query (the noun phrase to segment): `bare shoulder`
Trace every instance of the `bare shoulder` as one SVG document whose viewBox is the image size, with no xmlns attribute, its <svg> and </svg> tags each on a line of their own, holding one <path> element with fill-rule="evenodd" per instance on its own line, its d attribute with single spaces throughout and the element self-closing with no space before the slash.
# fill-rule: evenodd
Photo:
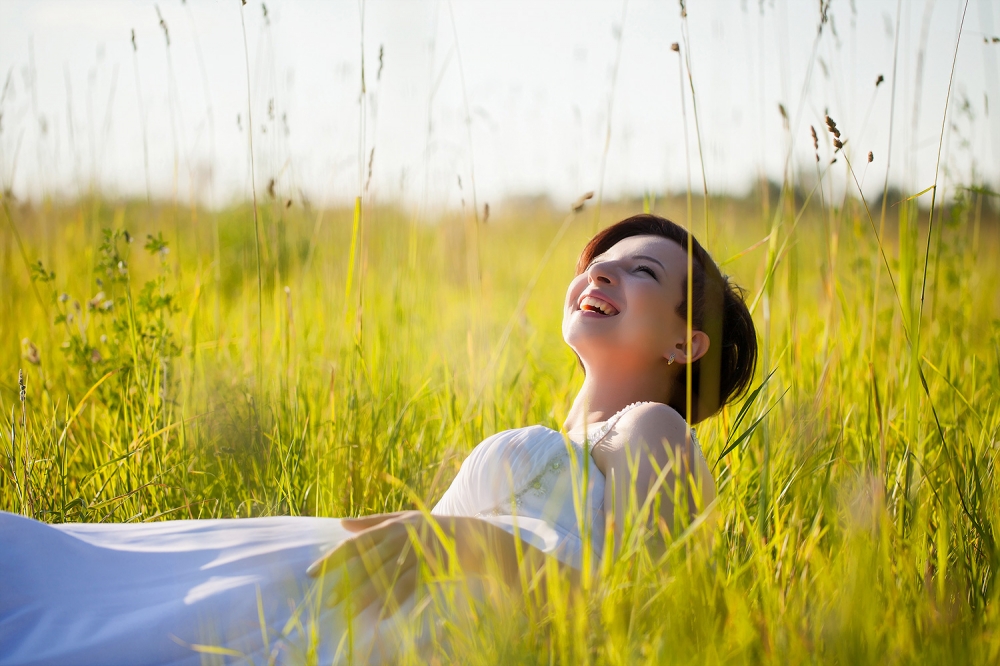
<svg viewBox="0 0 1000 666">
<path fill-rule="evenodd" d="M 612 435 L 618 442 L 619 449 L 628 448 L 633 454 L 640 453 L 651 456 L 661 465 L 671 460 L 676 464 L 675 454 L 681 454 L 683 468 L 691 471 L 702 480 L 705 502 L 715 496 L 714 481 L 697 438 L 688 436 L 690 426 L 676 410 L 662 403 L 645 403 L 628 410 L 619 420 Z"/>
<path fill-rule="evenodd" d="M 615 426 L 613 436 L 624 438 L 631 446 L 642 445 L 652 447 L 656 444 L 670 443 L 675 446 L 683 445 L 687 438 L 688 425 L 680 414 L 670 406 L 660 403 L 644 403 L 630 409 L 621 417 Z"/>
</svg>

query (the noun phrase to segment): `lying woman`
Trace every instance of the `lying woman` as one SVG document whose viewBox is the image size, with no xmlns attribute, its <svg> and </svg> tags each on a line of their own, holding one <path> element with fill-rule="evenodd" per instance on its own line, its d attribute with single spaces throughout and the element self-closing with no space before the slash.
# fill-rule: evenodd
<svg viewBox="0 0 1000 666">
<path fill-rule="evenodd" d="M 500 432 L 484 440 L 468 456 L 450 487 L 430 512 L 413 511 L 351 519 L 300 517 L 172 521 L 144 524 L 48 524 L 0 512 L 0 664 L 200 664 L 203 659 L 255 663 L 321 663 L 390 662 L 439 640 L 427 589 L 445 590 L 456 571 L 481 584 L 462 587 L 463 593 L 483 599 L 487 589 L 523 590 L 556 560 L 570 575 L 618 551 L 629 507 L 648 507 L 639 520 L 651 532 L 676 533 L 676 526 L 711 508 L 716 489 L 690 425 L 709 417 L 746 388 L 754 373 L 757 349 L 754 325 L 740 294 L 693 237 L 676 224 L 654 215 L 636 215 L 603 230 L 583 250 L 563 308 L 563 336 L 584 367 L 585 378 L 560 432 L 538 425 Z"/>
</svg>

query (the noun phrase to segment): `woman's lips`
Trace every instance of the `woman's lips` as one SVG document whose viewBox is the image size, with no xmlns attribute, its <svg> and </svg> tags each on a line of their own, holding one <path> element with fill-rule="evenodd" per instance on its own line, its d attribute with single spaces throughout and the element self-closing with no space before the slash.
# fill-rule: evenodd
<svg viewBox="0 0 1000 666">
<path fill-rule="evenodd" d="M 578 303 L 578 307 L 584 314 L 589 313 L 596 316 L 607 317 L 614 316 L 620 313 L 618 308 L 607 299 L 596 293 L 591 292 L 586 294 L 582 295 Z"/>
</svg>

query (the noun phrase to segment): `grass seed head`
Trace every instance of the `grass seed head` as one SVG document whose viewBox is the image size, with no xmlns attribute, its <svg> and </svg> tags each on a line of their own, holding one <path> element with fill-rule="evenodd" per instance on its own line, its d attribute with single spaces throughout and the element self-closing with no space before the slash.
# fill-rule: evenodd
<svg viewBox="0 0 1000 666">
<path fill-rule="evenodd" d="M 88 310 L 93 310 L 101 306 L 101 305 L 105 300 L 105 294 L 103 291 L 99 291 L 94 297 L 87 302 Z"/>
<path fill-rule="evenodd" d="M 373 163 L 374 157 L 375 147 L 373 146 L 370 152 L 368 162 L 367 173 L 367 177 L 364 189 L 367 192 L 369 188 L 373 173 Z"/>
<path fill-rule="evenodd" d="M 588 191 L 580 197 L 573 203 L 571 207 L 573 212 L 578 212 L 583 209 L 586 201 L 593 198 L 594 194 L 594 191 Z"/>
<path fill-rule="evenodd" d="M 867 161 L 868 159 L 868 163 L 872 163 L 874 158 L 873 156 L 873 152 L 871 151 L 869 151 Z"/>
<path fill-rule="evenodd" d="M 825 122 L 828 128 L 828 131 L 833 132 L 836 130 L 836 122 L 828 115 L 825 116 Z"/>
<path fill-rule="evenodd" d="M 814 149 L 818 151 L 819 144 L 818 140 L 818 136 L 814 127 L 810 124 L 810 133 L 813 141 Z"/>
<path fill-rule="evenodd" d="M 40 353 L 36 345 L 28 338 L 24 338 L 22 341 L 22 355 L 25 360 L 34 365 L 40 365 Z"/>
<path fill-rule="evenodd" d="M 20 402 L 23 403 L 26 401 L 26 385 L 25 383 L 23 369 L 19 369 L 18 375 L 19 395 Z"/>
<path fill-rule="evenodd" d="M 876 79 L 875 86 L 877 87 L 882 83 L 885 81 L 883 74 L 879 74 Z"/>
<path fill-rule="evenodd" d="M 679 44 L 678 42 L 673 42 L 670 47 L 673 52 L 678 52 L 679 54 L 680 49 Z"/>
<path fill-rule="evenodd" d="M 159 9 L 158 5 L 155 5 L 157 16 L 159 20 L 159 24 L 163 31 L 166 39 L 166 44 L 169 49 L 170 45 L 170 37 L 168 27 Z"/>
</svg>

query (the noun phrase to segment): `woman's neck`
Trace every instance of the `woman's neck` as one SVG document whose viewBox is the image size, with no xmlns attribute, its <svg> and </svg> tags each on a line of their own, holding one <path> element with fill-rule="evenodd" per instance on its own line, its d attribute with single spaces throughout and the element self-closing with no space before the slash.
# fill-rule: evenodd
<svg viewBox="0 0 1000 666">
<path fill-rule="evenodd" d="M 664 377 L 636 376 L 630 373 L 618 373 L 614 372 L 600 373 L 589 370 L 568 414 L 562 426 L 567 433 L 582 432 L 591 424 L 604 422 L 620 410 L 633 403 L 646 401 L 659 402 L 667 402 L 669 397 L 664 390 Z"/>
</svg>

